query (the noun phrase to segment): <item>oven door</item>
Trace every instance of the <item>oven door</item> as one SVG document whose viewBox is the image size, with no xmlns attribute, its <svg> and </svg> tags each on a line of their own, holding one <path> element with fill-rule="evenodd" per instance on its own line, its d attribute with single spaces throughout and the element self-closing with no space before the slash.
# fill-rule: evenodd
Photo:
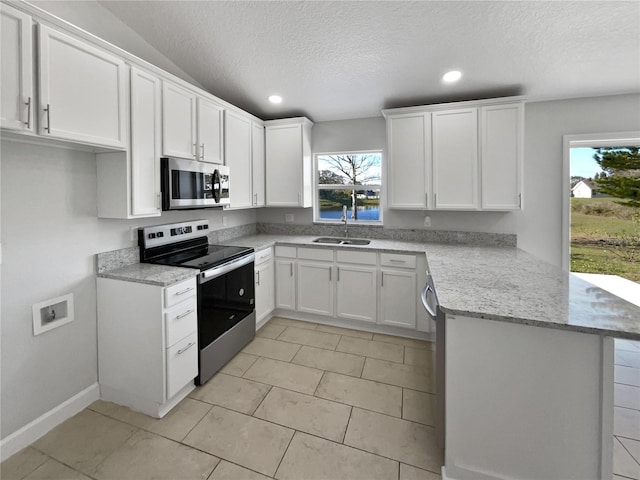
<svg viewBox="0 0 640 480">
<path fill-rule="evenodd" d="M 172 158 L 161 158 L 161 164 L 162 210 L 203 208 L 219 206 L 214 194 L 214 176 L 215 172 L 211 165 L 199 163 L 195 161 Z"/>
</svg>

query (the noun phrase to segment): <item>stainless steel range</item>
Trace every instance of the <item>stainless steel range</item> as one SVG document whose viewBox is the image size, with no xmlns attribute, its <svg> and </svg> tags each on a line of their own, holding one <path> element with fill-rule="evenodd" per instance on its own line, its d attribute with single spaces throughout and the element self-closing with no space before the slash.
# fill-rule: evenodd
<svg viewBox="0 0 640 480">
<path fill-rule="evenodd" d="M 199 374 L 195 381 L 197 385 L 203 384 L 255 337 L 255 323 L 254 250 L 250 248 L 222 245 L 209 245 L 207 235 L 209 228 L 207 219 L 148 227 L 139 230 L 140 262 L 199 269 L 198 280 L 198 331 L 199 355 Z"/>
</svg>

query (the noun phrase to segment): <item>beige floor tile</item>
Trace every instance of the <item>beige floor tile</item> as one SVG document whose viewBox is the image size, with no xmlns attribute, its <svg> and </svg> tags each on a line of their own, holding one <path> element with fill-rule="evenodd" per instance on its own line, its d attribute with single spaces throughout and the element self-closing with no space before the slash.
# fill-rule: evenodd
<svg viewBox="0 0 640 480">
<path fill-rule="evenodd" d="M 204 385 L 198 388 L 191 393 L 192 398 L 205 402 L 225 407 L 243 413 L 252 414 L 264 398 L 270 388 L 269 386 L 243 378 L 227 375 L 223 373 L 218 373 L 213 377 Z"/>
<path fill-rule="evenodd" d="M 291 361 L 293 363 L 323 370 L 353 376 L 360 377 L 364 366 L 365 357 L 355 355 L 341 352 L 337 352 L 308 346 L 303 346 Z"/>
<path fill-rule="evenodd" d="M 84 410 L 59 425 L 33 444 L 34 448 L 75 469 L 89 475 L 93 474 L 97 466 L 107 457 L 120 447 L 136 432 L 137 428 L 89 410 Z"/>
<path fill-rule="evenodd" d="M 0 479 L 5 480 L 20 480 L 34 471 L 48 460 L 49 457 L 31 447 L 26 447 L 9 458 L 0 464 Z"/>
<path fill-rule="evenodd" d="M 276 339 L 288 326 L 271 323 L 266 323 L 262 328 L 256 332 L 256 336 L 267 338 Z"/>
<path fill-rule="evenodd" d="M 352 337 L 359 338 L 367 340 L 372 340 L 373 336 L 373 333 L 364 331 L 345 328 L 328 325 L 319 324 L 316 329 L 318 331 L 337 334 Z"/>
<path fill-rule="evenodd" d="M 193 400 L 189 398 L 185 398 L 173 409 L 161 419 L 154 418 L 132 410 L 123 406 L 116 406 L 117 408 L 111 411 L 109 416 L 121 421 L 158 434 L 180 442 L 194 426 L 201 420 L 211 407 L 211 405 Z"/>
<path fill-rule="evenodd" d="M 637 440 L 640 440 L 640 411 L 626 408 L 614 407 L 614 435 L 620 436 Z"/>
<path fill-rule="evenodd" d="M 229 462 L 222 460 L 209 478 L 209 480 L 268 480 L 271 478 L 250 470 L 244 468 Z"/>
<path fill-rule="evenodd" d="M 133 436 L 119 449 L 106 459 L 96 472 L 95 477 L 100 480 L 135 480 L 144 479 L 165 480 L 182 479 L 187 480 L 206 479 L 220 460 L 216 457 L 149 432 L 139 431 Z"/>
<path fill-rule="evenodd" d="M 363 369 L 362 378 L 389 384 L 426 392 L 433 392 L 430 369 L 418 366 L 401 364 L 377 359 L 367 358 Z"/>
<path fill-rule="evenodd" d="M 90 478 L 77 471 L 72 469 L 53 459 L 49 459 L 48 461 L 39 467 L 33 472 L 24 478 L 24 480 L 90 480 Z M 3 475 L 2 479 L 7 480 Z"/>
<path fill-rule="evenodd" d="M 389 480 L 396 479 L 398 475 L 398 462 L 376 456 L 353 448 L 301 433 L 297 431 L 277 471 L 276 478 L 282 480 Z"/>
<path fill-rule="evenodd" d="M 228 362 L 220 371 L 227 374 L 241 377 L 255 361 L 258 357 L 258 356 L 246 354 L 246 353 L 239 352 L 235 357 Z"/>
<path fill-rule="evenodd" d="M 428 350 L 405 346 L 404 359 L 404 363 L 406 364 L 424 367 L 431 367 L 432 363 L 432 351 Z"/>
<path fill-rule="evenodd" d="M 303 366 L 278 361 L 266 358 L 259 358 L 244 375 L 245 378 L 295 391 L 302 393 L 313 394 L 323 374 L 322 370 L 315 369 Z"/>
<path fill-rule="evenodd" d="M 187 444 L 216 456 L 266 475 L 273 476 L 293 435 L 293 430 L 223 408 L 214 406 L 201 422 L 193 429 L 185 439 L 183 443 Z"/>
<path fill-rule="evenodd" d="M 427 393 L 420 392 L 408 389 L 403 389 L 403 402 L 402 419 L 409 420 L 431 426 L 434 426 L 433 407 L 434 395 Z"/>
<path fill-rule="evenodd" d="M 640 387 L 620 384 L 615 383 L 614 386 L 614 405 L 616 406 L 640 410 Z"/>
<path fill-rule="evenodd" d="M 616 359 L 622 360 L 620 364 L 631 367 L 636 368 L 640 368 L 640 349 L 636 352 L 632 352 L 623 350 L 618 350 L 620 351 L 616 351 Z"/>
<path fill-rule="evenodd" d="M 401 463 L 400 466 L 400 475 L 399 480 L 441 480 L 441 475 Z"/>
<path fill-rule="evenodd" d="M 614 374 L 615 382 L 625 384 L 627 385 L 640 386 L 640 369 L 636 368 L 618 365 L 614 365 Z"/>
<path fill-rule="evenodd" d="M 637 462 L 640 464 L 640 441 L 620 437 L 618 439 Z"/>
<path fill-rule="evenodd" d="M 334 351 L 341 337 L 339 335 L 294 327 L 287 327 L 284 331 L 278 338 L 278 340 L 283 341 L 290 342 L 303 345 L 307 345 Z"/>
<path fill-rule="evenodd" d="M 281 317 L 274 317 L 268 322 L 271 324 L 282 325 L 287 327 L 291 326 L 300 328 L 304 328 L 314 330 L 317 328 L 318 324 L 316 323 L 304 321 L 290 319 Z"/>
<path fill-rule="evenodd" d="M 629 478 L 636 479 L 640 479 L 640 466 L 634 459 L 620 442 L 614 436 L 613 455 L 613 473 Z"/>
<path fill-rule="evenodd" d="M 437 447 L 433 428 L 404 420 L 360 409 L 354 407 L 345 438 L 344 444 L 359 448 L 372 453 L 397 460 L 404 463 L 431 471 L 439 471 L 442 464 L 442 451 Z"/>
<path fill-rule="evenodd" d="M 402 388 L 338 374 L 326 372 L 323 377 L 316 392 L 315 396 L 359 407 L 394 416 L 400 417 L 402 404 Z"/>
<path fill-rule="evenodd" d="M 381 359 L 401 363 L 404 361 L 404 349 L 402 346 L 350 337 L 343 336 L 340 341 L 336 349 L 338 351 L 369 357 Z"/>
<path fill-rule="evenodd" d="M 338 403 L 274 387 L 253 415 L 256 417 L 297 430 L 338 442 L 342 443 L 351 411 L 351 407 Z"/>
<path fill-rule="evenodd" d="M 111 414 L 122 406 L 116 404 L 112 402 L 101 400 L 97 400 L 88 407 L 89 409 L 107 416 L 112 416 Z"/>
<path fill-rule="evenodd" d="M 375 341 L 383 342 L 388 343 L 422 349 L 431 349 L 432 343 L 433 342 L 429 342 L 421 340 L 389 335 L 381 334 L 374 334 L 373 339 Z"/>
<path fill-rule="evenodd" d="M 292 359 L 300 348 L 300 345 L 259 337 L 255 337 L 253 341 L 248 344 L 242 351 L 243 353 L 275 359 L 288 362 Z"/>
</svg>

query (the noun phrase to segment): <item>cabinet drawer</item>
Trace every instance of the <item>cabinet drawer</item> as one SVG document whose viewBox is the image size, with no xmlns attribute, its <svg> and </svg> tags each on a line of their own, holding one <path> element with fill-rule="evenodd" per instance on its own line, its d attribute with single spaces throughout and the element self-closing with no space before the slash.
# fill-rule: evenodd
<svg viewBox="0 0 640 480">
<path fill-rule="evenodd" d="M 164 307 L 168 308 L 192 296 L 196 296 L 196 279 L 193 278 L 165 288 L 164 293 Z"/>
<path fill-rule="evenodd" d="M 367 265 L 376 266 L 376 252 L 357 252 L 351 251 L 339 250 L 336 252 L 337 258 L 337 262 L 344 263 Z"/>
<path fill-rule="evenodd" d="M 258 265 L 262 263 L 266 262 L 272 258 L 273 254 L 273 249 L 270 247 L 259 251 L 255 253 L 255 265 Z"/>
<path fill-rule="evenodd" d="M 165 322 L 165 346 L 170 347 L 180 340 L 192 333 L 197 331 L 197 306 L 195 296 L 192 299 L 181 303 L 175 306 L 164 314 Z"/>
<path fill-rule="evenodd" d="M 324 261 L 333 261 L 333 255 L 334 257 L 333 249 L 327 249 L 305 248 L 298 248 L 298 258 L 301 259 L 317 260 Z"/>
<path fill-rule="evenodd" d="M 275 249 L 275 253 L 276 257 L 296 258 L 296 247 L 284 246 L 276 246 Z"/>
<path fill-rule="evenodd" d="M 413 255 L 383 253 L 381 255 L 381 266 L 388 266 L 404 268 L 416 268 L 416 257 L 417 256 Z"/>
<path fill-rule="evenodd" d="M 173 397 L 178 391 L 191 382 L 198 375 L 198 357 L 197 334 L 196 332 L 166 350 L 167 380 L 167 399 Z"/>
</svg>

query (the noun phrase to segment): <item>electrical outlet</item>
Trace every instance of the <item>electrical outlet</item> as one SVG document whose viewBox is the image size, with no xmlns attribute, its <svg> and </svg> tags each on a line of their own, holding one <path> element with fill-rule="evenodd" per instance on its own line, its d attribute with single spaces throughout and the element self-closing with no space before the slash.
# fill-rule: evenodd
<svg viewBox="0 0 640 480">
<path fill-rule="evenodd" d="M 294 222 L 294 214 L 290 213 L 291 214 L 285 214 L 285 222 Z"/>
<path fill-rule="evenodd" d="M 429 216 L 425 216 L 424 221 L 424 227 L 430 227 L 431 225 L 431 217 Z"/>
</svg>

